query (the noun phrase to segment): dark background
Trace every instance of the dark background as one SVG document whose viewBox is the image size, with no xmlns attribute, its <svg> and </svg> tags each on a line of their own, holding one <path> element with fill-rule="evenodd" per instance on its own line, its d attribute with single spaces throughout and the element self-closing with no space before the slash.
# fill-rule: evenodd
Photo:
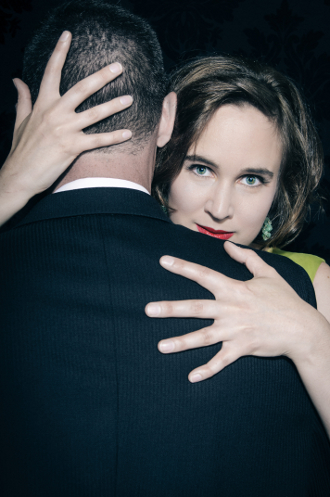
<svg viewBox="0 0 330 497">
<path fill-rule="evenodd" d="M 310 106 L 323 143 L 325 156 L 325 170 L 322 186 L 326 197 L 330 199 L 330 97 L 330 0 L 157 0 L 114 1 L 148 20 L 156 30 L 164 53 L 165 63 L 168 70 L 191 56 L 216 53 L 241 54 L 269 63 L 294 79 L 305 94 Z M 34 29 L 50 8 L 63 2 L 55 0 L 0 0 L 0 49 L 2 72 L 0 83 L 1 87 L 0 120 L 0 165 L 9 152 L 15 115 L 16 91 L 11 81 L 12 77 L 20 77 L 24 48 Z M 289 249 L 318 255 L 330 261 L 330 204 L 325 202 L 324 214 L 316 215 L 316 208 L 311 221 Z"/>
</svg>

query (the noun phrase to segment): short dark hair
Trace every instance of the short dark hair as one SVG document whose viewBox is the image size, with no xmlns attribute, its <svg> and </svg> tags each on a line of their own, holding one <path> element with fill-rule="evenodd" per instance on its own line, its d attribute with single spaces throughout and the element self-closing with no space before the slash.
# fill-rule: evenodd
<svg viewBox="0 0 330 497">
<path fill-rule="evenodd" d="M 167 82 L 161 49 L 155 33 L 146 21 L 122 8 L 111 4 L 104 0 L 71 0 L 60 5 L 53 10 L 41 26 L 26 49 L 24 59 L 23 79 L 30 88 L 33 104 L 37 97 L 44 70 L 58 39 L 63 31 L 68 29 L 72 34 L 72 43 L 62 73 L 60 89 L 61 96 L 78 82 L 109 64 L 118 61 L 123 65 L 123 74 L 91 96 L 78 107 L 77 112 L 85 110 L 125 94 L 131 94 L 134 99 L 132 106 L 118 114 L 109 117 L 87 128 L 86 133 L 101 133 L 124 128 L 130 129 L 133 134 L 132 142 L 143 141 L 153 132 L 160 119 L 163 100 L 166 94 Z"/>
<path fill-rule="evenodd" d="M 321 178 L 323 166 L 323 155 L 322 146 L 309 112 L 297 87 L 290 79 L 272 68 L 262 64 L 242 58 L 226 56 L 212 56 L 194 59 L 172 74 L 171 91 L 176 91 L 178 98 L 177 114 L 171 141 L 159 152 L 152 190 L 155 197 L 168 208 L 167 199 L 170 185 L 180 172 L 186 155 L 192 144 L 196 142 L 219 107 L 226 104 L 241 105 L 249 104 L 258 109 L 274 123 L 283 144 L 283 154 L 277 191 L 269 215 L 273 225 L 272 237 L 265 243 L 260 236 L 255 240 L 262 246 L 284 246 L 297 237 L 310 210 L 310 205 L 317 197 L 316 189 Z"/>
</svg>

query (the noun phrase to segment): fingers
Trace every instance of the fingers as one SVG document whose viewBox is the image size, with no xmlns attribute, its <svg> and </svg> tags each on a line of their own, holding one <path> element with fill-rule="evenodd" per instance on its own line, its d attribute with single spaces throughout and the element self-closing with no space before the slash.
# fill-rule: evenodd
<svg viewBox="0 0 330 497">
<path fill-rule="evenodd" d="M 91 95 L 116 78 L 122 73 L 123 69 L 120 63 L 116 62 L 108 66 L 80 81 L 69 90 L 65 94 L 62 98 L 62 105 L 66 108 L 71 108 L 75 109 L 77 107 Z"/>
<path fill-rule="evenodd" d="M 62 104 L 67 109 L 74 109 L 80 105 L 84 100 L 121 74 L 123 70 L 121 64 L 115 62 L 79 82 L 70 89 L 62 98 Z M 72 36 L 70 32 L 65 31 L 61 36 L 47 64 L 40 88 L 38 100 L 42 99 L 45 100 L 52 99 L 59 96 L 59 91 L 61 75 L 61 71 L 64 65 L 67 54 L 69 50 Z"/>
<path fill-rule="evenodd" d="M 163 256 L 160 260 L 161 266 L 173 273 L 177 274 L 194 281 L 214 294 L 220 291 L 225 291 L 227 286 L 231 280 L 222 274 L 203 266 L 170 256 Z"/>
<path fill-rule="evenodd" d="M 15 124 L 14 133 L 28 115 L 31 113 L 32 109 L 31 95 L 28 87 L 23 81 L 16 77 L 13 81 L 18 93 L 18 100 L 16 110 L 16 119 Z"/>
<path fill-rule="evenodd" d="M 221 332 L 221 335 L 214 325 L 207 327 L 182 336 L 173 337 L 169 339 L 163 340 L 158 343 L 158 350 L 162 353 L 174 353 L 183 351 L 212 345 L 220 342 L 224 340 L 228 340 L 230 337 L 230 333 L 226 331 Z"/>
<path fill-rule="evenodd" d="M 215 300 L 186 300 L 182 301 L 170 301 L 150 302 L 145 308 L 145 312 L 150 317 L 166 318 L 171 317 L 191 317 L 207 319 L 215 319 L 219 317 L 219 307 Z"/>
<path fill-rule="evenodd" d="M 120 130 L 109 133 L 97 134 L 88 135 L 84 133 L 80 140 L 77 140 L 77 148 L 76 153 L 77 155 L 83 151 L 95 149 L 105 147 L 122 143 L 128 140 L 133 136 L 130 130 Z"/>
<path fill-rule="evenodd" d="M 250 249 L 240 247 L 231 242 L 226 241 L 224 244 L 224 248 L 228 254 L 232 258 L 238 262 L 244 264 L 247 268 L 253 275 L 257 277 L 268 276 L 274 273 L 274 269 L 261 259 L 257 253 Z"/>
<path fill-rule="evenodd" d="M 236 350 L 232 347 L 230 343 L 224 342 L 221 350 L 206 364 L 190 372 L 188 378 L 191 383 L 195 383 L 210 378 L 221 371 L 227 366 L 231 364 L 241 357 L 241 355 L 238 350 Z"/>
<path fill-rule="evenodd" d="M 39 97 L 48 99 L 50 97 L 57 96 L 59 95 L 59 91 L 61 76 L 61 71 L 64 65 L 66 58 L 68 52 L 70 47 L 72 35 L 69 31 L 64 31 L 59 39 L 51 56 L 47 64 L 41 84 L 39 93 Z"/>
<path fill-rule="evenodd" d="M 77 119 L 77 125 L 79 129 L 83 129 L 87 127 L 127 108 L 131 106 L 133 99 L 130 95 L 126 95 L 121 97 L 116 98 L 110 101 L 87 110 L 83 112 L 77 114 L 77 118 L 79 115 L 79 120 Z"/>
</svg>

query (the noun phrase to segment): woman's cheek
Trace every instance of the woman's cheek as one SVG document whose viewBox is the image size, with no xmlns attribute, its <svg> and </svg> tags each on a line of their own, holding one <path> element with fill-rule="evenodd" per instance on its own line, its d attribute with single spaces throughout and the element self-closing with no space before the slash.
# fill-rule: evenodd
<svg viewBox="0 0 330 497">
<path fill-rule="evenodd" d="M 272 202 L 270 200 L 268 195 L 266 198 L 257 199 L 259 200 L 258 202 L 256 198 L 253 199 L 244 206 L 241 206 L 241 217 L 240 221 L 241 233 L 245 239 L 241 241 L 245 245 L 250 245 L 258 235 L 261 230 L 266 217 L 267 217 Z"/>
</svg>

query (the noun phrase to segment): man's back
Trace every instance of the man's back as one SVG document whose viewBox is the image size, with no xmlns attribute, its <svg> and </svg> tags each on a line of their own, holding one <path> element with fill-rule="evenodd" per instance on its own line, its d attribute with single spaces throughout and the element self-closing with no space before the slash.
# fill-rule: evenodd
<svg viewBox="0 0 330 497">
<path fill-rule="evenodd" d="M 192 331 L 208 324 L 205 320 L 184 319 L 154 320 L 144 315 L 144 306 L 150 301 L 169 299 L 210 298 L 210 294 L 193 282 L 166 272 L 159 266 L 158 259 L 167 253 L 206 265 L 242 281 L 250 277 L 249 271 L 225 255 L 221 242 L 174 225 L 165 218 L 153 200 L 144 193 L 121 189 L 92 189 L 57 194 L 45 199 L 18 227 L 1 236 L 0 246 L 3 262 L 1 333 L 2 395 L 4 402 L 1 419 L 5 482 L 1 495 L 135 496 L 142 495 L 232 496 L 325 495 L 330 491 L 330 450 L 326 434 L 292 363 L 284 358 L 270 359 L 247 357 L 241 359 L 210 380 L 192 385 L 186 378 L 190 371 L 213 356 L 219 345 L 178 354 L 162 356 L 157 350 L 158 340 Z M 307 301 L 315 303 L 311 285 L 301 269 L 283 258 L 265 255 L 265 260 L 270 261 Z"/>
</svg>

